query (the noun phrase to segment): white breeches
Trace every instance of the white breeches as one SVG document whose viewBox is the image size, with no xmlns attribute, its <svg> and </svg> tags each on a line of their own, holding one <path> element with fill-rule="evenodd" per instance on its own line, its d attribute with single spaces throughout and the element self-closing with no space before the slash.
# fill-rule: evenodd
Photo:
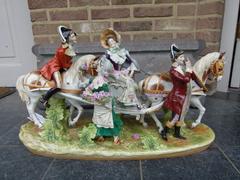
<svg viewBox="0 0 240 180">
<path fill-rule="evenodd" d="M 57 88 L 61 88 L 62 84 L 62 79 L 61 75 L 59 71 L 57 71 L 53 73 L 54 78 L 56 82 Z"/>
</svg>

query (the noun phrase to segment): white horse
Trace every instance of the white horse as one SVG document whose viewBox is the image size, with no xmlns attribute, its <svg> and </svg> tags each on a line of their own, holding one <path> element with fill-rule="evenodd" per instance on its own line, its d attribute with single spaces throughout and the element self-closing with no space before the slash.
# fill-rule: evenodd
<svg viewBox="0 0 240 180">
<path fill-rule="evenodd" d="M 83 109 L 78 100 L 78 96 L 81 92 L 81 88 L 86 86 L 89 81 L 91 75 L 85 72 L 93 61 L 97 58 L 93 55 L 86 55 L 81 57 L 65 72 L 62 75 L 63 82 L 62 83 L 62 92 L 56 93 L 65 98 L 70 104 L 70 110 L 69 125 L 71 126 L 75 124 L 78 120 L 82 113 Z M 49 81 L 44 78 L 37 72 L 32 72 L 25 75 L 20 76 L 17 80 L 16 87 L 22 100 L 26 103 L 27 108 L 29 115 L 29 119 L 35 123 L 38 127 L 42 127 L 45 119 L 41 115 L 36 113 L 35 110 L 38 102 L 41 96 L 46 93 L 46 91 L 55 86 L 55 81 Z M 75 108 L 78 110 L 78 114 L 72 120 L 71 116 Z"/>
<path fill-rule="evenodd" d="M 224 61 L 224 53 L 214 52 L 206 55 L 196 62 L 193 67 L 193 70 L 199 79 L 204 86 L 208 82 L 213 84 L 221 79 L 223 75 Z M 153 75 L 152 75 L 139 82 L 139 88 L 141 92 L 145 94 L 151 102 L 153 104 L 164 101 L 164 99 L 171 90 L 172 88 L 172 84 L 171 79 L 168 73 L 162 73 Z M 204 115 L 206 109 L 202 104 L 200 100 L 201 96 L 205 96 L 206 95 L 202 88 L 198 87 L 198 86 L 195 82 L 191 81 L 192 85 L 192 94 L 190 104 L 198 108 L 200 112 L 197 119 L 192 123 L 192 128 L 196 127 L 197 125 L 201 123 L 202 116 Z M 154 120 L 156 124 L 159 128 L 160 133 L 163 129 L 162 123 L 159 120 L 154 112 L 151 112 L 150 115 Z M 147 124 L 144 120 L 144 115 L 141 115 L 140 120 L 145 127 Z"/>
<path fill-rule="evenodd" d="M 203 57 L 193 65 L 193 70 L 203 83 L 205 86 L 206 82 L 209 88 L 209 95 L 211 93 L 210 88 L 213 88 L 213 85 L 222 79 L 224 70 L 224 54 L 226 53 L 220 53 L 216 52 L 214 53 L 210 53 Z M 201 120 L 206 110 L 204 106 L 202 104 L 200 100 L 201 96 L 205 96 L 206 95 L 203 90 L 198 88 L 196 84 L 193 84 L 193 89 L 191 99 L 191 104 L 199 109 L 199 114 L 197 118 L 192 124 L 193 129 L 196 126 L 201 123 Z M 211 90 L 215 92 L 215 88 L 214 90 Z"/>
<path fill-rule="evenodd" d="M 77 122 L 80 117 L 83 110 L 81 103 L 90 104 L 94 105 L 99 103 L 84 100 L 81 96 L 81 90 L 79 89 L 86 87 L 89 83 L 89 79 L 94 76 L 98 72 L 95 72 L 98 66 L 102 72 L 103 71 L 110 75 L 107 71 L 112 71 L 113 69 L 111 62 L 107 61 L 103 63 L 99 63 L 99 59 L 92 55 L 86 55 L 79 58 L 66 72 L 62 74 L 63 80 L 61 91 L 56 94 L 65 98 L 71 105 L 70 110 L 69 125 L 72 126 Z M 29 115 L 29 119 L 34 122 L 37 126 L 41 128 L 45 120 L 45 118 L 39 114 L 36 113 L 35 110 L 38 102 L 41 96 L 47 92 L 51 87 L 55 87 L 55 81 L 48 81 L 41 76 L 38 72 L 32 72 L 25 75 L 20 76 L 17 81 L 16 86 L 17 89 L 21 98 L 26 104 Z M 116 113 L 127 114 L 137 116 L 154 111 L 162 107 L 163 102 L 158 102 L 150 107 L 142 110 L 137 109 L 132 109 L 128 107 L 122 108 L 120 106 L 116 106 Z M 123 89 L 127 88 L 125 82 L 123 83 L 117 84 L 118 88 Z M 71 116 L 75 107 L 78 111 L 77 116 L 72 119 Z M 112 85 L 109 86 L 114 86 L 114 81 Z M 120 95 L 122 92 L 120 89 Z M 112 90 L 115 88 L 111 88 Z"/>
</svg>

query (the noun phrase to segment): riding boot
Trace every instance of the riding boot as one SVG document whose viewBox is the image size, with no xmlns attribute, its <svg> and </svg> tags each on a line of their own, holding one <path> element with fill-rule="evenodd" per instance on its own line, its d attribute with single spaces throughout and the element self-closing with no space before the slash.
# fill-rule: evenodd
<svg viewBox="0 0 240 180">
<path fill-rule="evenodd" d="M 174 137 L 180 139 L 184 140 L 187 138 L 183 136 L 182 136 L 180 132 L 181 127 L 179 126 L 175 126 L 175 130 Z"/>
<path fill-rule="evenodd" d="M 45 107 L 49 107 L 48 101 L 53 95 L 61 90 L 60 88 L 52 88 L 48 90 L 46 94 L 41 97 L 40 101 Z"/>
<path fill-rule="evenodd" d="M 162 130 L 160 134 L 163 140 L 168 141 L 167 134 L 169 130 L 169 129 L 166 125 L 163 130 Z"/>
</svg>

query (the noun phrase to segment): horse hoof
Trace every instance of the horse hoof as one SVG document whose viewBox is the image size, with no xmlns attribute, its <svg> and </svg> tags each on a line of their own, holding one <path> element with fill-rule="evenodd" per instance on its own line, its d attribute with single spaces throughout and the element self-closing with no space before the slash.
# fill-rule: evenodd
<svg viewBox="0 0 240 180">
<path fill-rule="evenodd" d="M 37 113 L 34 114 L 36 115 L 38 122 L 41 122 L 39 123 L 44 124 L 45 120 L 45 118 L 41 115 Z"/>
<path fill-rule="evenodd" d="M 192 123 L 192 124 L 191 128 L 195 128 L 199 123 Z"/>
<path fill-rule="evenodd" d="M 143 127 L 146 128 L 148 127 L 148 124 L 147 123 L 143 123 Z"/>
<path fill-rule="evenodd" d="M 74 127 L 75 124 L 71 123 L 69 123 L 69 127 Z"/>
<path fill-rule="evenodd" d="M 74 122 L 69 122 L 69 127 L 74 127 L 76 123 Z"/>
<path fill-rule="evenodd" d="M 160 135 L 161 134 L 163 130 L 163 128 L 162 128 L 160 129 L 159 130 Z"/>
<path fill-rule="evenodd" d="M 140 115 L 137 115 L 136 118 L 137 121 L 141 120 L 140 119 Z"/>
<path fill-rule="evenodd" d="M 38 128 L 42 128 L 43 126 L 44 125 L 38 122 L 34 122 L 34 123 Z"/>
</svg>

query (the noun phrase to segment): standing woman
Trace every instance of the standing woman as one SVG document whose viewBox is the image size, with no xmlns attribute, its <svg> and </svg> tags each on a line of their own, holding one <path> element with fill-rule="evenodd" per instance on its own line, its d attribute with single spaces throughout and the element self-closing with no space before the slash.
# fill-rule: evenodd
<svg viewBox="0 0 240 180">
<path fill-rule="evenodd" d="M 51 80 L 55 80 L 56 84 L 56 87 L 52 88 L 49 90 L 47 92 L 39 101 L 45 105 L 43 106 L 47 106 L 47 103 L 50 97 L 59 91 L 60 91 L 62 85 L 62 81 L 61 72 L 62 72 L 68 69 L 72 64 L 72 58 L 77 55 L 76 54 L 72 46 L 73 43 L 76 43 L 76 33 L 71 30 L 73 29 L 70 29 L 64 26 L 59 26 L 58 29 L 58 33 L 60 36 L 62 43 L 60 47 L 57 50 L 54 57 L 46 64 L 39 70 L 41 75 L 46 79 L 50 81 Z"/>
<path fill-rule="evenodd" d="M 104 63 L 100 62 L 97 69 L 98 74 L 93 80 L 91 84 L 89 84 L 83 93 L 83 97 L 89 100 L 89 101 L 96 102 L 94 105 L 93 122 L 96 126 L 97 130 L 95 140 L 100 141 L 104 141 L 105 136 L 106 137 L 113 137 L 113 142 L 117 145 L 121 143 L 120 139 L 120 135 L 123 123 L 119 115 L 115 113 L 114 106 L 114 99 L 111 95 L 109 88 L 107 77 L 109 75 L 109 71 L 111 71 L 112 66 L 110 62 L 106 62 Z"/>
</svg>

